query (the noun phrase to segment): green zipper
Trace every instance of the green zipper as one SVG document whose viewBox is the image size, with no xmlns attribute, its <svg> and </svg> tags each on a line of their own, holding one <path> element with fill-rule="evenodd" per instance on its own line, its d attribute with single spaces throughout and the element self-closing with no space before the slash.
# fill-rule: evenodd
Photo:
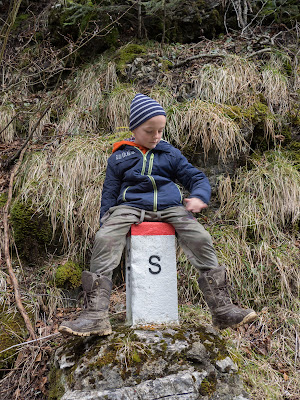
<svg viewBox="0 0 300 400">
<path fill-rule="evenodd" d="M 154 191 L 154 195 L 153 210 L 155 213 L 157 210 L 157 188 L 156 183 L 153 177 L 149 175 L 148 176 L 150 179 L 152 183 Z"/>
<path fill-rule="evenodd" d="M 129 186 L 124 190 L 123 195 L 123 201 L 126 201 L 125 194 L 126 196 L 126 191 L 132 186 Z"/>
<path fill-rule="evenodd" d="M 143 153 L 139 148 L 138 150 L 142 153 L 143 157 L 143 164 L 142 168 L 141 175 L 144 175 L 145 174 L 145 170 L 147 161 L 147 156 L 150 150 L 148 150 L 144 155 Z"/>
<path fill-rule="evenodd" d="M 154 154 L 152 153 L 150 157 L 149 165 L 148 170 L 148 175 L 151 175 L 153 166 L 154 158 Z"/>
<path fill-rule="evenodd" d="M 157 210 L 157 188 L 156 183 L 154 179 L 151 175 L 153 166 L 154 158 L 154 154 L 152 153 L 150 157 L 148 170 L 148 174 L 147 175 L 151 181 L 153 186 L 154 194 L 153 207 L 153 211 L 156 212 Z M 143 164 L 141 172 L 141 176 L 145 174 L 146 165 L 147 161 L 147 157 L 148 153 L 152 150 L 149 150 L 144 154 L 141 150 L 137 148 L 142 154 L 143 156 Z"/>
<path fill-rule="evenodd" d="M 183 199 L 183 198 L 179 185 L 175 184 L 179 191 L 181 199 L 181 204 Z"/>
</svg>

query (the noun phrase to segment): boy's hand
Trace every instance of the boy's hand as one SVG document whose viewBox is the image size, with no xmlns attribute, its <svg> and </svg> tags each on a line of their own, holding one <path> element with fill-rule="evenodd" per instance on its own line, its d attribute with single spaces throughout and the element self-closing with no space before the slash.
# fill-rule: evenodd
<svg viewBox="0 0 300 400">
<path fill-rule="evenodd" d="M 194 213 L 199 212 L 203 209 L 208 207 L 208 205 L 201 200 L 197 198 L 187 198 L 185 199 L 184 200 L 185 206 L 188 212 L 189 211 L 194 212 Z"/>
</svg>

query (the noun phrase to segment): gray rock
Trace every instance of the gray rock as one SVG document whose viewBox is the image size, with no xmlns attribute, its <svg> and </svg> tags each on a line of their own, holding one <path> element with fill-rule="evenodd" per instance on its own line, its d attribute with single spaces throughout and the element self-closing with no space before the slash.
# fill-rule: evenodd
<svg viewBox="0 0 300 400">
<path fill-rule="evenodd" d="M 196 342 L 192 344 L 192 348 L 187 352 L 187 358 L 193 360 L 203 363 L 208 359 L 208 354 L 204 345 L 200 342 Z"/>
<path fill-rule="evenodd" d="M 224 341 L 214 331 L 208 330 L 204 327 L 190 327 L 174 326 L 160 329 L 132 328 L 123 326 L 115 328 L 114 333 L 107 337 L 71 338 L 57 350 L 51 366 L 59 371 L 55 375 L 58 381 L 50 382 L 50 388 L 58 385 L 64 389 L 62 400 L 100 400 L 104 399 L 133 400 L 155 400 L 165 398 L 172 400 L 187 400 L 200 399 L 207 400 L 207 388 L 212 399 L 229 400 L 243 400 L 244 393 L 236 366 L 228 355 Z M 212 395 L 211 387 L 215 388 Z"/>
<path fill-rule="evenodd" d="M 216 367 L 220 372 L 225 373 L 236 372 L 238 371 L 238 367 L 237 366 L 232 360 L 229 356 L 225 358 L 216 362 Z"/>
<path fill-rule="evenodd" d="M 191 373 L 185 373 L 185 372 L 153 380 L 149 380 L 137 385 L 134 387 L 125 387 L 111 391 L 106 390 L 102 391 L 95 390 L 91 391 L 67 391 L 61 400 L 141 400 L 156 400 L 160 398 L 166 397 L 171 400 L 195 400 L 199 398 L 199 388 L 203 380 L 207 375 L 205 371 L 202 373 L 197 372 Z"/>
</svg>

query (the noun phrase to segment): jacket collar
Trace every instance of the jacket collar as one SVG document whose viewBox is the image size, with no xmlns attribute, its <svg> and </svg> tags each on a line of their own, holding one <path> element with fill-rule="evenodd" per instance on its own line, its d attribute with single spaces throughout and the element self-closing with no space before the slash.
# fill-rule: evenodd
<svg viewBox="0 0 300 400">
<path fill-rule="evenodd" d="M 127 145 L 136 147 L 140 147 L 138 146 L 134 146 L 134 137 L 133 137 L 114 143 L 113 146 L 113 153 L 118 150 L 122 148 Z M 157 151 L 161 151 L 170 152 L 172 147 L 168 142 L 164 140 L 160 140 L 160 141 L 153 150 Z"/>
</svg>

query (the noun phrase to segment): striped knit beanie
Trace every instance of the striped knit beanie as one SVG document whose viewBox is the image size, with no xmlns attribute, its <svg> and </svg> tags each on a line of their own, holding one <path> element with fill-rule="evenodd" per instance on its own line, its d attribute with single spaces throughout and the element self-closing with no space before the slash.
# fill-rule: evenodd
<svg viewBox="0 0 300 400">
<path fill-rule="evenodd" d="M 131 103 L 130 110 L 130 121 L 129 128 L 131 131 L 133 130 L 151 118 L 160 115 L 167 116 L 165 111 L 160 104 L 151 98 L 145 95 L 138 93 L 134 98 Z"/>
</svg>

